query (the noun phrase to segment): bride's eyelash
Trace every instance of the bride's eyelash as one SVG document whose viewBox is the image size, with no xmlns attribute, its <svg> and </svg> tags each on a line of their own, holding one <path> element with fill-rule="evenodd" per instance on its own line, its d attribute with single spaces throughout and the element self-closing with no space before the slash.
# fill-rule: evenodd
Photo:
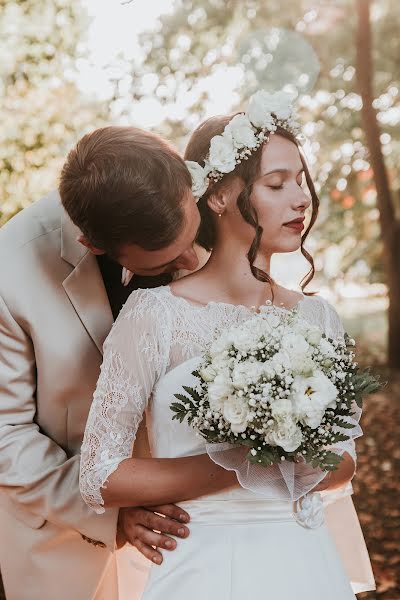
<svg viewBox="0 0 400 600">
<path fill-rule="evenodd" d="M 282 184 L 278 186 L 271 186 L 273 185 L 268 186 L 270 189 L 275 190 L 279 190 L 283 189 L 283 184 Z"/>
</svg>

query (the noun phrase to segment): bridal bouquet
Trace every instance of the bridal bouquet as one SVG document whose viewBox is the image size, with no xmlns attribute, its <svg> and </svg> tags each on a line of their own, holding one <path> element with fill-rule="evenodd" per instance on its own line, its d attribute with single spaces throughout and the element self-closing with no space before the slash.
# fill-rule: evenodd
<svg viewBox="0 0 400 600">
<path fill-rule="evenodd" d="M 354 407 L 362 407 L 362 395 L 378 390 L 381 384 L 367 371 L 360 372 L 354 358 L 354 341 L 346 335 L 344 340 L 329 339 L 319 327 L 310 324 L 301 317 L 297 310 L 287 311 L 271 306 L 266 307 L 240 325 L 226 330 L 214 341 L 195 372 L 199 384 L 194 387 L 184 387 L 185 394 L 174 394 L 179 402 L 172 403 L 173 418 L 181 422 L 185 419 L 210 443 L 227 443 L 249 447 L 248 462 L 268 466 L 286 461 L 296 462 L 300 459 L 325 471 L 335 470 L 342 457 L 334 451 L 335 444 L 349 439 L 348 431 L 354 427 Z"/>
</svg>

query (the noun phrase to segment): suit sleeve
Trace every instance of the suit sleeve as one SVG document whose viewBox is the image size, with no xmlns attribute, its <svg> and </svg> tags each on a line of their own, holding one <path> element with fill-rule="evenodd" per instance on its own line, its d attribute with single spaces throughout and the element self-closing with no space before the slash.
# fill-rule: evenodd
<svg viewBox="0 0 400 600">
<path fill-rule="evenodd" d="M 93 513 L 83 501 L 79 492 L 79 456 L 69 457 L 63 449 L 41 431 L 35 420 L 36 408 L 36 370 L 34 349 L 30 338 L 13 317 L 4 301 L 0 296 L 0 491 L 14 504 L 18 507 L 62 527 L 75 529 L 88 538 L 98 540 L 113 550 L 115 543 L 118 511 L 114 509 L 108 510 L 100 516 Z"/>
</svg>

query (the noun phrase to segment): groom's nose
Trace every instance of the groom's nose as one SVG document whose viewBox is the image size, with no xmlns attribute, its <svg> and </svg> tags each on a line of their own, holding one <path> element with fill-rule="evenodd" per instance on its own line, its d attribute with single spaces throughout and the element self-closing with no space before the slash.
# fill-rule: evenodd
<svg viewBox="0 0 400 600">
<path fill-rule="evenodd" d="M 191 271 L 195 270 L 198 266 L 199 262 L 196 252 L 193 247 L 186 251 L 175 261 L 174 265 L 174 270 L 186 270 Z"/>
</svg>

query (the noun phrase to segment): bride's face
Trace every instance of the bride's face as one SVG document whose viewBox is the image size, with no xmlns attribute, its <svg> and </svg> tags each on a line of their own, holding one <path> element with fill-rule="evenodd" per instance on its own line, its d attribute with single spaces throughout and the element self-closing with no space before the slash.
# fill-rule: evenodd
<svg viewBox="0 0 400 600">
<path fill-rule="evenodd" d="M 293 142 L 279 135 L 272 135 L 263 149 L 262 153 L 259 176 L 253 184 L 251 202 L 258 214 L 259 225 L 264 229 L 259 250 L 263 254 L 271 255 L 275 253 L 292 252 L 300 247 L 306 209 L 310 206 L 310 199 L 303 189 L 304 170 L 297 147 Z M 243 218 L 238 210 L 236 201 L 240 188 L 236 182 L 237 189 L 233 191 L 226 207 L 226 225 L 225 230 L 249 247 L 254 237 L 254 228 L 248 225 L 244 226 Z"/>
</svg>

